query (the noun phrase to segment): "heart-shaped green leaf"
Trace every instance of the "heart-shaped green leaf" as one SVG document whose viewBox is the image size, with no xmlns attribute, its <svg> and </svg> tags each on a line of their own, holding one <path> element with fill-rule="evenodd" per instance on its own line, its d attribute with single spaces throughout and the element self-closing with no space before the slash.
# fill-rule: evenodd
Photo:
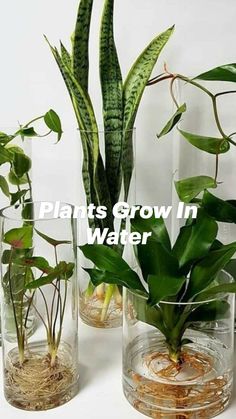
<svg viewBox="0 0 236 419">
<path fill-rule="evenodd" d="M 180 200 L 185 203 L 189 203 L 202 192 L 206 189 L 210 188 L 214 188 L 218 187 L 216 181 L 212 178 L 208 176 L 198 176 L 194 177 L 188 178 L 178 181 L 175 182 L 175 187 Z"/>
<path fill-rule="evenodd" d="M 173 116 L 167 123 L 159 135 L 156 136 L 159 138 L 160 138 L 166 135 L 170 132 L 171 132 L 173 128 L 177 125 L 181 118 L 183 114 L 184 113 L 185 113 L 187 109 L 186 104 L 183 104 L 183 105 L 179 107 Z"/>
<path fill-rule="evenodd" d="M 46 276 L 41 277 L 30 283 L 26 285 L 25 289 L 36 289 L 41 287 L 47 285 L 51 284 L 55 279 L 62 280 L 69 280 L 70 278 L 73 274 L 75 265 L 72 263 L 67 263 L 63 261 L 62 261 Z"/>
<path fill-rule="evenodd" d="M 13 170 L 15 175 L 20 179 L 27 173 L 28 173 L 31 168 L 31 159 L 27 156 L 25 154 L 19 153 L 14 153 L 13 166 Z"/>
<path fill-rule="evenodd" d="M 51 109 L 46 113 L 44 117 L 44 121 L 48 128 L 52 131 L 58 134 L 58 142 L 60 141 L 63 132 L 62 129 L 61 121 L 58 115 L 55 111 Z"/>
<path fill-rule="evenodd" d="M 35 257 L 37 256 L 33 257 L 26 257 L 22 258 L 14 259 L 14 264 L 21 266 L 33 268 L 36 268 L 40 270 L 44 273 L 50 273 L 53 269 L 45 258 L 41 257 Z"/>
<path fill-rule="evenodd" d="M 194 134 L 178 129 L 182 136 L 191 144 L 195 147 L 203 151 L 207 152 L 211 154 L 220 154 L 225 153 L 230 150 L 230 145 L 229 141 L 223 138 L 217 138 L 202 136 L 195 134 Z"/>
<path fill-rule="evenodd" d="M 32 226 L 24 226 L 24 227 L 13 229 L 4 234 L 3 242 L 8 244 L 12 247 L 16 249 L 27 249 L 32 247 L 32 241 L 33 231 Z"/>
<path fill-rule="evenodd" d="M 40 237 L 50 244 L 55 247 L 59 245 L 67 244 L 71 244 L 71 241 L 63 240 L 57 240 L 48 236 L 45 234 L 36 229 L 35 230 Z"/>
<path fill-rule="evenodd" d="M 209 81 L 221 81 L 232 82 L 236 82 L 236 63 L 231 63 L 233 64 L 229 64 L 217 67 L 201 74 L 194 78 L 197 79 Z"/>
<path fill-rule="evenodd" d="M 4 194 L 8 197 L 10 196 L 10 193 L 8 184 L 6 180 L 3 176 L 0 175 L 0 188 Z"/>
<path fill-rule="evenodd" d="M 201 205 L 210 216 L 214 217 L 217 221 L 231 223 L 236 223 L 236 206 L 231 203 L 230 201 L 228 202 L 221 199 L 215 196 L 209 192 L 205 190 L 201 204 Z"/>
</svg>

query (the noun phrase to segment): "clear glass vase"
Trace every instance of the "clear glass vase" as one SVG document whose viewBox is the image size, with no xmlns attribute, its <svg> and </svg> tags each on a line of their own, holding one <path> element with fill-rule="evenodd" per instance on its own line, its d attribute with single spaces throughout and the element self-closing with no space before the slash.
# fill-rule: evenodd
<svg viewBox="0 0 236 419">
<path fill-rule="evenodd" d="M 1 277 L 2 296 L 1 303 L 1 315 L 4 376 L 4 391 L 7 401 L 16 407 L 27 410 L 45 410 L 56 407 L 70 400 L 78 392 L 78 297 L 76 267 L 76 254 L 77 250 L 76 235 L 76 221 L 72 217 L 72 207 L 63 203 L 59 208 L 67 208 L 67 218 L 63 218 L 59 213 L 49 213 L 42 219 L 42 203 L 38 203 L 29 203 L 16 207 L 9 207 L 1 211 L 0 217 L 1 227 L 1 256 L 2 260 Z M 12 326 L 15 332 L 9 338 L 8 327 L 8 317 L 9 307 L 13 314 Z M 37 320 L 37 329 L 34 334 L 29 335 L 27 331 L 32 318 Z M 47 208 L 55 208 L 53 203 L 46 203 Z"/>
<path fill-rule="evenodd" d="M 233 383 L 233 372 L 234 340 L 233 336 L 234 324 L 234 295 L 219 295 L 217 299 L 188 304 L 182 303 L 161 302 L 158 306 L 150 308 L 145 298 L 130 291 L 125 291 L 124 304 L 123 375 L 123 385 L 125 396 L 132 406 L 142 413 L 153 418 L 177 419 L 182 418 L 186 419 L 213 418 L 226 409 L 231 399 Z M 173 313 L 173 320 L 177 322 L 180 314 L 189 314 L 187 328 L 182 337 L 182 344 L 177 343 L 181 337 L 170 328 L 168 338 L 163 335 L 158 329 L 150 325 L 156 321 L 156 310 L 163 311 L 168 307 Z M 221 280 L 231 280 L 230 275 L 221 272 Z M 224 313 L 221 308 L 225 306 Z"/>
<path fill-rule="evenodd" d="M 121 220 L 113 217 L 113 207 L 119 202 L 126 202 L 130 205 L 135 204 L 135 154 L 134 150 L 135 130 L 125 132 L 121 131 L 109 132 L 100 131 L 98 134 L 92 132 L 80 131 L 81 141 L 93 144 L 94 140 L 94 136 L 99 139 L 101 155 L 97 170 L 97 181 L 102 183 L 102 192 L 97 188 L 101 198 L 98 202 L 96 193 L 94 193 L 94 184 L 97 182 L 93 180 L 90 190 L 86 174 L 83 172 L 84 189 L 87 193 L 87 206 L 92 203 L 96 206 L 104 206 L 107 210 L 107 216 L 103 219 L 97 217 L 81 219 L 79 225 L 79 244 L 84 246 L 88 241 L 88 228 L 92 233 L 98 228 L 101 234 L 112 232 L 118 233 L 128 227 L 125 219 Z M 79 283 L 80 305 L 80 318 L 87 324 L 94 327 L 103 328 L 114 328 L 122 326 L 122 289 L 114 285 L 109 285 L 103 284 L 96 288 L 92 284 L 89 279 L 89 275 L 85 272 L 83 268 L 89 268 L 93 267 L 80 251 L 79 260 Z M 105 155 L 106 143 L 108 148 L 112 142 L 121 146 L 125 141 L 127 145 L 123 157 L 126 162 L 122 168 L 120 160 L 120 168 L 114 174 L 114 167 L 108 163 Z M 121 244 L 119 239 L 118 244 L 109 245 L 116 248 L 123 255 L 125 246 Z M 122 159 L 118 152 L 116 159 Z M 105 239 L 103 243 L 106 244 L 107 235 L 105 235 Z M 97 239 L 93 243 L 100 243 Z"/>
</svg>

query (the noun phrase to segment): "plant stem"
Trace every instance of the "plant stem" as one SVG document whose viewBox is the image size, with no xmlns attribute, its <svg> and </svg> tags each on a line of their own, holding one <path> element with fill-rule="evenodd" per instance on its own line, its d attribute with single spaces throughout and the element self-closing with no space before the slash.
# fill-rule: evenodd
<svg viewBox="0 0 236 419">
<path fill-rule="evenodd" d="M 109 306 L 110 303 L 115 289 L 115 285 L 108 285 L 108 286 L 105 292 L 105 298 L 104 303 L 102 309 L 101 317 L 101 321 L 104 322 L 106 319 Z"/>
</svg>

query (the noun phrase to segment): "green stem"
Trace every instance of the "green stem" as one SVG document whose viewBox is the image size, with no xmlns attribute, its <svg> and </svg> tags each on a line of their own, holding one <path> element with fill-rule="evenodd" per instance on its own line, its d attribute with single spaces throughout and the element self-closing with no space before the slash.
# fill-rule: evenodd
<svg viewBox="0 0 236 419">
<path fill-rule="evenodd" d="M 113 294 L 115 290 L 115 285 L 108 285 L 106 290 L 105 293 L 105 298 L 104 303 L 102 309 L 101 318 L 101 322 L 104 322 L 106 319 L 108 310 Z"/>
</svg>

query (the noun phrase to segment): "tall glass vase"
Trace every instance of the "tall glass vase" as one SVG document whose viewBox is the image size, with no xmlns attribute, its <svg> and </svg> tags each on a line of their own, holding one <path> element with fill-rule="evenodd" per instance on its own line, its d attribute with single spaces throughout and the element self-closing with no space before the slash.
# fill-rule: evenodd
<svg viewBox="0 0 236 419">
<path fill-rule="evenodd" d="M 80 220 L 79 237 L 79 245 L 88 243 L 88 228 L 91 235 L 95 230 L 105 237 L 102 243 L 117 249 L 120 254 L 124 254 L 125 245 L 120 242 L 120 238 L 114 245 L 107 242 L 108 234 L 114 232 L 118 235 L 123 230 L 128 228 L 126 221 L 115 218 L 113 212 L 114 207 L 117 203 L 126 201 L 129 204 L 135 204 L 135 157 L 134 148 L 135 130 L 125 132 L 118 131 L 112 132 L 106 132 L 102 131 L 98 133 L 101 155 L 97 169 L 97 178 L 89 184 L 84 170 L 87 162 L 83 161 L 83 171 L 84 191 L 86 189 L 87 205 L 92 204 L 105 207 L 107 211 L 105 218 L 95 217 Z M 80 308 L 80 317 L 88 325 L 100 328 L 114 328 L 122 325 L 122 289 L 114 285 L 107 285 L 103 284 L 97 287 L 93 286 L 89 279 L 89 276 L 83 268 L 92 268 L 90 261 L 86 260 L 81 252 L 79 256 L 80 265 L 79 278 Z M 117 152 L 114 158 L 119 167 L 115 172 L 112 162 L 107 161 L 107 154 L 110 150 L 111 144 L 116 144 Z M 96 133 L 80 131 L 81 141 L 93 144 Z M 94 242 L 99 244 L 99 240 L 97 237 Z M 101 199 L 97 199 L 98 193 Z M 120 154 L 123 148 L 123 155 Z M 100 183 L 101 187 L 96 182 Z"/>
<path fill-rule="evenodd" d="M 78 387 L 78 300 L 76 266 L 77 241 L 76 222 L 72 217 L 72 207 L 61 203 L 61 208 L 67 211 L 68 218 L 63 218 L 60 214 L 42 217 L 42 207 L 44 203 L 25 203 L 17 208 L 9 207 L 1 211 L 0 217 L 1 229 L 1 286 L 2 290 L 1 313 L 3 357 L 4 383 L 4 391 L 7 401 L 16 407 L 27 410 L 46 410 L 63 404 L 69 400 L 77 393 Z M 13 323 L 14 333 L 9 339 L 8 326 L 8 313 L 9 309 L 13 314 Z M 32 318 L 37 319 L 38 327 L 34 334 L 28 335 L 27 330 Z M 47 207 L 54 208 L 54 203 L 46 203 Z"/>
</svg>

